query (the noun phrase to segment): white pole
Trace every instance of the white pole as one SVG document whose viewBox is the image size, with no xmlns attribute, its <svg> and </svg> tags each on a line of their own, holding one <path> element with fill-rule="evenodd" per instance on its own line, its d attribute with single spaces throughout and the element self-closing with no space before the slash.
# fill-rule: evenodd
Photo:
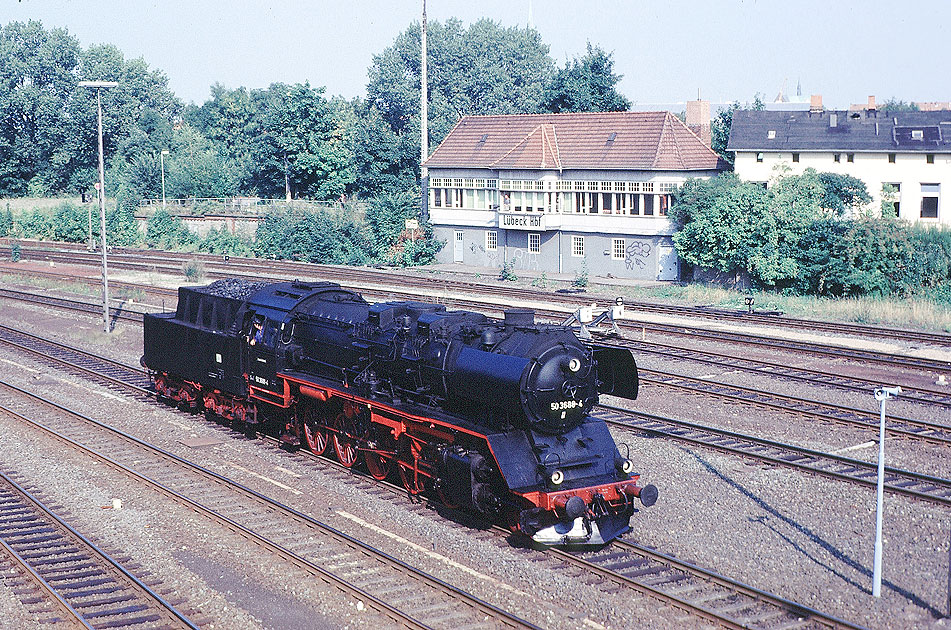
<svg viewBox="0 0 951 630">
<path fill-rule="evenodd" d="M 110 331 L 108 299 L 107 245 L 106 234 L 104 171 L 101 100 L 100 97 L 101 89 L 97 89 L 98 127 L 99 161 L 100 193 L 101 236 L 102 258 L 103 299 L 104 315 L 104 332 L 109 333 Z"/>
<path fill-rule="evenodd" d="M 162 196 L 162 208 L 164 212 L 166 209 L 166 198 L 165 187 L 164 164 L 164 156 L 170 152 L 167 150 L 163 150 L 160 152 L 161 174 Z"/>
<path fill-rule="evenodd" d="M 428 221 L 428 168 L 423 165 L 428 157 L 428 86 L 427 63 L 427 29 L 426 0 L 422 0 L 421 33 L 421 105 L 420 109 L 421 119 L 421 177 L 420 181 L 421 187 L 421 217 L 424 221 Z"/>
<path fill-rule="evenodd" d="M 877 598 L 881 597 L 882 567 L 882 553 L 883 549 L 882 536 L 883 502 L 884 464 L 885 418 L 885 401 L 901 393 L 901 387 L 888 387 L 874 390 L 875 399 L 879 401 L 881 406 L 879 444 L 876 515 L 876 535 L 874 551 L 873 580 L 873 596 Z"/>
<path fill-rule="evenodd" d="M 119 83 L 107 81 L 79 81 L 78 86 L 96 89 L 97 101 L 99 165 L 99 198 L 101 225 L 102 267 L 104 323 L 104 332 L 110 333 L 109 313 L 107 256 L 105 201 L 104 174 L 103 138 L 102 129 L 101 88 L 107 88 L 116 87 Z"/>
</svg>

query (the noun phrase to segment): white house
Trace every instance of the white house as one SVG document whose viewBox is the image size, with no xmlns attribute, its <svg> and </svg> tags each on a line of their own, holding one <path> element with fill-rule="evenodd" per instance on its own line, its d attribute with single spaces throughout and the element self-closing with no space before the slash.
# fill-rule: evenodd
<svg viewBox="0 0 951 630">
<path fill-rule="evenodd" d="M 484 267 L 500 267 L 506 262 L 521 270 L 575 273 L 585 269 L 596 275 L 668 280 L 678 279 L 679 265 L 671 238 L 673 227 L 666 217 L 671 195 L 687 178 L 713 176 L 726 166 L 699 136 L 709 137 L 709 119 L 692 121 L 710 109 L 699 101 L 687 110 L 692 129 L 670 112 L 625 112 L 476 116 L 463 117 L 426 162 L 429 172 L 429 215 L 437 237 L 448 241 L 438 260 Z"/>
<path fill-rule="evenodd" d="M 739 110 L 734 113 L 728 148 L 736 154 L 734 170 L 741 179 L 767 184 L 779 170 L 800 175 L 806 168 L 854 176 L 865 182 L 876 209 L 885 194 L 900 218 L 916 222 L 951 225 L 951 204 L 947 201 L 951 191 L 951 111 L 890 112 L 877 110 L 872 96 L 866 108 L 846 111 L 831 111 L 822 108 L 821 97 L 814 96 L 809 111 L 761 111 Z"/>
</svg>

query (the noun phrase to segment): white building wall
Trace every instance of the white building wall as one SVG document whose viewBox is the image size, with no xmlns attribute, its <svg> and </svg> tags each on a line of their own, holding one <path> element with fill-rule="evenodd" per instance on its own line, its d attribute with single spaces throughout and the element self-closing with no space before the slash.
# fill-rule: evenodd
<svg viewBox="0 0 951 630">
<path fill-rule="evenodd" d="M 872 198 L 872 209 L 877 212 L 880 208 L 883 183 L 900 184 L 900 191 L 896 198 L 900 203 L 899 214 L 901 219 L 926 224 L 938 224 L 951 225 L 951 154 L 934 154 L 934 164 L 929 164 L 925 153 L 895 153 L 895 163 L 889 162 L 889 153 L 871 153 L 853 152 L 853 162 L 848 161 L 849 152 L 842 151 L 836 163 L 834 152 L 799 152 L 799 162 L 793 162 L 793 153 L 762 152 L 762 162 L 757 162 L 757 152 L 737 152 L 734 167 L 736 173 L 743 181 L 769 182 L 781 171 L 797 176 L 810 167 L 820 172 L 829 172 L 850 175 L 864 181 Z M 922 184 L 939 184 L 938 219 L 920 218 L 922 194 Z"/>
</svg>

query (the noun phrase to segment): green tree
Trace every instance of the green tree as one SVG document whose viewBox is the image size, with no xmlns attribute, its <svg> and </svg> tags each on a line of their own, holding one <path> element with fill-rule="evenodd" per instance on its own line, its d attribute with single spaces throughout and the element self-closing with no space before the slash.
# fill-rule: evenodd
<svg viewBox="0 0 951 630">
<path fill-rule="evenodd" d="M 444 23 L 429 21 L 427 33 L 429 114 L 429 147 L 436 147 L 463 115 L 528 113 L 541 112 L 546 89 L 554 73 L 554 63 L 538 32 L 532 29 L 504 28 L 490 20 L 480 20 L 465 29 L 459 20 L 451 19 Z M 354 192 L 367 195 L 382 189 L 379 175 L 406 184 L 416 184 L 419 172 L 420 102 L 420 28 L 417 22 L 398 36 L 392 45 L 374 57 L 368 72 L 367 100 L 361 111 L 364 127 L 356 133 L 371 138 L 388 137 L 380 144 L 386 150 L 359 152 L 355 156 L 356 178 Z M 375 160 L 386 159 L 386 166 L 379 165 Z"/>
<path fill-rule="evenodd" d="M 146 224 L 145 243 L 149 248 L 166 249 L 178 249 L 194 245 L 198 241 L 197 237 L 188 230 L 181 219 L 172 215 L 165 210 L 158 210 L 149 217 Z"/>
<path fill-rule="evenodd" d="M 711 147 L 725 161 L 732 166 L 735 160 L 735 153 L 727 150 L 733 115 L 737 109 L 750 109 L 758 111 L 766 109 L 760 94 L 755 94 L 753 104 L 748 103 L 741 106 L 737 100 L 725 108 L 720 109 L 711 121 Z"/>
<path fill-rule="evenodd" d="M 878 109 L 888 112 L 902 112 L 919 111 L 918 105 L 913 102 L 906 102 L 893 97 L 891 97 L 884 102 Z"/>
<path fill-rule="evenodd" d="M 822 208 L 833 212 L 840 216 L 851 210 L 857 210 L 870 203 L 872 199 L 868 192 L 864 181 L 855 177 L 844 174 L 821 172 L 818 176 L 824 192 L 821 204 Z"/>
<path fill-rule="evenodd" d="M 131 196 L 126 188 L 122 188 L 117 195 L 116 204 L 111 211 L 107 213 L 107 227 L 109 238 L 109 243 L 119 246 L 131 246 L 140 244 L 143 239 L 134 215 L 137 205 L 138 197 Z"/>
<path fill-rule="evenodd" d="M 253 245 L 251 239 L 246 236 L 238 234 L 233 234 L 225 228 L 216 228 L 211 230 L 200 242 L 198 248 L 199 251 L 218 254 L 237 256 L 247 256 L 253 254 Z"/>
<path fill-rule="evenodd" d="M 81 52 L 79 42 L 62 29 L 45 30 L 39 21 L 9 23 L 0 29 L 0 112 L 4 112 L 0 119 L 0 195 L 24 195 L 31 192 L 42 194 L 62 190 L 68 177 L 71 124 L 64 112 L 77 82 L 75 74 Z"/>
<path fill-rule="evenodd" d="M 367 251 L 370 246 L 362 228 L 354 221 L 352 213 L 339 213 L 335 215 L 325 211 L 308 211 L 293 209 L 270 213 L 257 229 L 254 247 L 256 255 L 267 258 L 287 259 L 324 264 L 362 264 L 368 261 Z"/>
<path fill-rule="evenodd" d="M 323 96 L 324 88 L 313 89 L 307 83 L 290 86 L 275 84 L 270 86 L 261 119 L 261 131 L 254 141 L 253 185 L 262 194 L 272 196 L 283 195 L 287 185 L 292 196 L 323 200 L 338 199 L 353 181 L 351 166 L 352 157 L 344 139 L 344 129 L 334 117 L 334 110 Z"/>
<path fill-rule="evenodd" d="M 546 91 L 544 108 L 554 113 L 565 112 L 624 111 L 629 110 L 631 102 L 616 90 L 623 75 L 614 74 L 614 62 L 611 54 L 588 42 L 586 55 L 566 63 L 565 67 L 559 70 Z"/>
<path fill-rule="evenodd" d="M 10 207 L 8 203 L 6 209 L 2 212 L 0 212 L 0 236 L 8 236 L 13 235 L 14 221 Z"/>
<path fill-rule="evenodd" d="M 723 272 L 754 271 L 752 261 L 760 250 L 775 249 L 776 240 L 769 209 L 769 195 L 761 186 L 742 182 L 731 173 L 706 180 L 690 179 L 682 186 L 669 212 L 669 218 L 679 229 L 673 238 L 680 257 L 691 264 Z"/>
<path fill-rule="evenodd" d="M 417 203 L 418 191 L 391 194 L 383 194 L 370 200 L 366 214 L 365 220 L 370 232 L 370 250 L 374 260 L 381 263 L 405 266 L 428 264 L 433 261 L 444 243 L 435 239 L 431 225 L 423 223 L 416 230 L 406 230 L 406 219 L 418 218 L 419 210 Z"/>
</svg>

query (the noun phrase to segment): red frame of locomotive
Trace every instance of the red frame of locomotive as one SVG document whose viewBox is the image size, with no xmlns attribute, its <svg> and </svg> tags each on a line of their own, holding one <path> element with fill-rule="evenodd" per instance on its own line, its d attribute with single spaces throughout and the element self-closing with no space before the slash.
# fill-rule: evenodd
<svg viewBox="0 0 951 630">
<path fill-rule="evenodd" d="M 283 385 L 283 393 L 279 394 L 253 386 L 247 374 L 248 399 L 242 399 L 193 381 L 178 380 L 167 373 L 150 372 L 157 394 L 183 404 L 194 410 L 203 409 L 220 417 L 254 427 L 257 423 L 257 401 L 294 412 L 280 439 L 287 444 L 305 445 L 315 454 L 324 455 L 331 442 L 341 464 L 348 468 L 354 467 L 362 453 L 370 475 L 379 480 L 387 478 L 395 462 L 404 486 L 411 495 L 421 494 L 428 489 L 434 490 L 444 504 L 455 507 L 440 490 L 435 473 L 436 464 L 424 456 L 440 446 L 451 446 L 457 443 L 456 435 L 462 433 L 492 452 L 491 444 L 485 434 L 437 419 L 413 414 L 399 408 L 363 398 L 343 389 L 318 383 L 282 373 L 277 374 Z M 566 503 L 573 496 L 579 496 L 589 507 L 597 495 L 614 510 L 625 510 L 640 495 L 639 474 L 633 474 L 624 481 L 573 489 L 523 492 L 509 491 L 525 503 L 517 509 L 535 507 L 564 516 Z M 360 443 L 366 436 L 351 436 L 346 430 L 363 410 L 368 412 L 371 429 L 389 448 Z M 322 423 L 313 427 L 305 416 L 312 412 Z M 335 417 L 325 417 L 326 412 L 341 409 Z M 510 519 L 509 526 L 516 527 L 517 519 Z M 320 402 L 325 406 L 321 415 Z"/>
</svg>

